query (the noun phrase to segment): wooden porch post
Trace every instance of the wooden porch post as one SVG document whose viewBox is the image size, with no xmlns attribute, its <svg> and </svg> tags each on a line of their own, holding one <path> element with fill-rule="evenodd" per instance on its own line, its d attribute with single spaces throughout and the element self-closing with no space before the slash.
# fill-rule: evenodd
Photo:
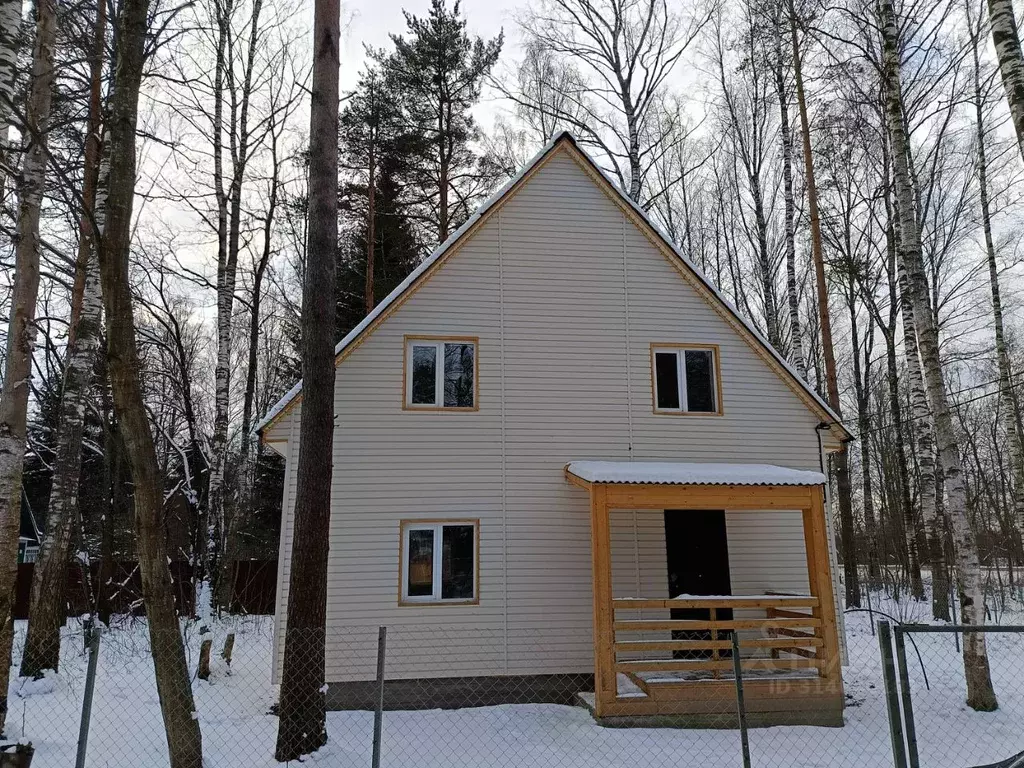
<svg viewBox="0 0 1024 768">
<path fill-rule="evenodd" d="M 592 573 L 593 585 L 593 621 L 595 680 L 595 715 L 603 716 L 606 704 L 614 701 L 617 695 L 613 645 L 614 641 L 611 564 L 610 555 L 611 540 L 609 511 L 607 501 L 607 486 L 595 483 L 591 490 Z"/>
<path fill-rule="evenodd" d="M 815 617 L 821 619 L 822 652 L 823 658 L 820 668 L 820 674 L 824 682 L 829 685 L 842 685 L 841 667 L 835 606 L 827 536 L 827 528 L 825 524 L 824 487 L 811 488 L 810 508 L 802 509 L 809 582 L 811 594 L 819 599 L 819 606 L 812 611 Z"/>
</svg>

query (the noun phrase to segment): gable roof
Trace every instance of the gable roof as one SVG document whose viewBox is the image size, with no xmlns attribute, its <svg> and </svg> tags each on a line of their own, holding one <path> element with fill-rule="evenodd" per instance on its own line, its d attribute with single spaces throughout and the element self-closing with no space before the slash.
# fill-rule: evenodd
<svg viewBox="0 0 1024 768">
<path fill-rule="evenodd" d="M 456 249 L 484 219 L 518 188 L 559 149 L 564 148 L 603 189 L 669 259 L 681 274 L 737 330 L 760 355 L 828 426 L 835 429 L 840 440 L 852 439 L 853 435 L 843 425 L 839 417 L 821 397 L 713 284 L 694 263 L 684 256 L 662 229 L 605 174 L 568 131 L 562 131 L 554 136 L 519 172 L 498 189 L 453 233 L 335 346 L 336 366 L 346 356 L 345 352 L 356 347 L 392 309 L 397 308 L 445 257 Z M 254 429 L 261 435 L 301 399 L 301 379 L 267 413 Z"/>
</svg>

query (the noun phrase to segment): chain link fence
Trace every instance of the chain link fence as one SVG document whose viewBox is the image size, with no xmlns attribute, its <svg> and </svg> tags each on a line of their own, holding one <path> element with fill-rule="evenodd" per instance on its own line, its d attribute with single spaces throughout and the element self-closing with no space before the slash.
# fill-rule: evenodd
<svg viewBox="0 0 1024 768">
<path fill-rule="evenodd" d="M 894 761 L 897 768 L 1021 768 L 1024 764 L 1024 626 L 987 626 L 980 628 L 986 647 L 992 686 L 996 695 L 997 708 L 987 712 L 976 711 L 968 706 L 962 649 L 966 627 L 911 624 L 895 625 L 890 629 L 883 621 L 880 634 L 883 659 L 891 653 L 892 674 L 886 685 L 890 701 Z"/>
<path fill-rule="evenodd" d="M 377 626 L 328 631 L 327 744 L 303 764 L 348 768 L 466 767 L 479 768 L 624 768 L 673 766 L 813 768 L 820 766 L 959 768 L 998 764 L 1024 749 L 1024 634 L 989 634 L 992 675 L 1001 708 L 993 713 L 976 713 L 966 708 L 962 664 L 955 635 L 906 631 L 906 682 L 911 692 L 919 761 L 900 765 L 892 747 L 880 647 L 866 613 L 847 616 L 850 665 L 844 668 L 845 704 L 842 727 L 817 726 L 805 711 L 800 724 L 768 727 L 758 710 L 774 709 L 779 722 L 800 678 L 757 669 L 756 636 L 737 633 L 748 725 L 744 739 L 732 648 L 720 647 L 711 670 L 673 681 L 697 702 L 690 716 L 654 712 L 638 718 L 595 720 L 592 710 L 594 678 L 585 661 L 589 631 L 563 640 L 562 652 L 582 654 L 579 668 L 547 667 L 552 654 L 550 635 L 519 633 L 504 644 L 505 630 L 411 624 L 388 627 L 380 677 Z M 168 749 L 153 668 L 153 644 L 144 620 L 126 618 L 103 631 L 96 656 L 91 654 L 81 622 L 69 622 L 63 633 L 58 670 L 37 678 L 19 678 L 17 664 L 12 671 L 6 733 L 8 743 L 31 741 L 35 768 L 75 767 L 83 732 L 88 738 L 81 766 L 168 766 Z M 281 765 L 274 760 L 281 648 L 274 643 L 272 618 L 225 618 L 204 635 L 193 621 L 167 642 L 184 643 L 205 768 L 260 768 Z M 660 673 L 618 677 L 618 694 L 640 698 Z M 18 623 L 14 659 L 21 659 L 25 627 Z M 90 657 L 96 659 L 90 707 L 87 701 Z M 766 701 L 755 689 L 767 685 L 773 693 Z M 88 710 L 88 727 L 81 731 L 83 709 Z"/>
</svg>

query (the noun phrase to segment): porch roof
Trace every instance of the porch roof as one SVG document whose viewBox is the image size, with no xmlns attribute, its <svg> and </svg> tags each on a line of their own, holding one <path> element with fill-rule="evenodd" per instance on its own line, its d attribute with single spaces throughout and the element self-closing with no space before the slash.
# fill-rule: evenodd
<svg viewBox="0 0 1024 768">
<path fill-rule="evenodd" d="M 587 483 L 613 484 L 674 485 L 783 486 L 819 486 L 826 482 L 825 476 L 819 472 L 793 469 L 774 465 L 689 462 L 573 461 L 565 466 L 566 473 Z"/>
</svg>

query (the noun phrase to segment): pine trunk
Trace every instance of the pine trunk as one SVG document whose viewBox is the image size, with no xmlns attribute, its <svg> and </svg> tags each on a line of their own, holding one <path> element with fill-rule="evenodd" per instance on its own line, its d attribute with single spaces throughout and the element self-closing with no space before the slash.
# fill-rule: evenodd
<svg viewBox="0 0 1024 768">
<path fill-rule="evenodd" d="M 375 167 L 376 159 L 375 154 L 374 139 L 371 138 L 369 150 L 367 201 L 367 233 L 366 256 L 365 295 L 365 311 L 367 315 L 372 311 L 375 305 L 375 290 L 374 279 L 375 257 L 375 225 L 376 221 L 375 200 Z"/>
<path fill-rule="evenodd" d="M 1018 142 L 1019 150 L 1024 158 L 1024 62 L 1018 30 L 1014 15 L 1012 0 L 988 0 L 989 20 L 994 47 L 997 55 L 1002 80 Z"/>
<path fill-rule="evenodd" d="M 27 412 L 36 331 L 35 316 L 40 273 L 40 215 L 48 156 L 47 142 L 54 73 L 53 61 L 57 22 L 55 0 L 40 0 L 37 9 L 36 36 L 33 53 L 30 91 L 26 108 L 26 124 L 22 131 L 28 142 L 20 179 L 15 262 L 8 330 L 6 368 L 0 400 L 0 626 L 4 627 L 0 635 L 0 733 L 4 730 L 8 706 L 7 697 L 13 636 L 12 609 L 17 571 L 23 464 L 26 442 Z"/>
<path fill-rule="evenodd" d="M 107 337 L 107 357 L 115 410 L 133 480 L 137 551 L 157 689 L 169 751 L 171 768 L 202 768 L 202 742 L 175 605 L 164 532 L 162 480 L 142 394 L 129 270 L 136 160 L 135 136 L 137 125 L 139 92 L 145 59 L 144 50 L 147 37 L 148 0 L 123 0 L 118 17 L 118 63 L 110 96 L 109 149 L 110 167 L 103 231 L 98 248 Z"/>
<path fill-rule="evenodd" d="M 900 252 L 906 277 L 905 300 L 912 304 L 914 325 L 944 474 L 944 483 L 948 504 L 947 511 L 953 532 L 961 608 L 961 619 L 964 624 L 983 625 L 986 619 L 981 571 L 976 541 L 969 520 L 960 452 L 953 426 L 940 359 L 938 333 L 931 309 L 928 285 L 923 262 L 920 237 L 913 202 L 913 191 L 908 163 L 908 139 L 904 128 L 897 23 L 892 0 L 879 0 L 886 120 L 892 149 L 893 173 L 900 228 Z M 963 654 L 968 706 L 980 711 L 990 711 L 997 708 L 983 633 L 965 633 Z"/>
<path fill-rule="evenodd" d="M 439 172 L 438 181 L 439 203 L 438 240 L 441 244 L 447 240 L 449 233 L 449 208 L 448 204 L 449 184 L 449 155 L 446 148 L 448 138 L 445 130 L 444 111 L 444 103 L 439 105 L 437 120 L 437 136 Z"/>
<path fill-rule="evenodd" d="M 334 292 L 338 227 L 338 160 L 339 0 L 316 0 L 314 14 L 314 54 L 310 121 L 308 241 L 301 324 L 302 333 L 303 400 L 300 421 L 299 453 L 296 470 L 296 494 L 276 754 L 278 761 L 296 760 L 326 744 L 325 659 L 326 586 L 329 544 L 334 402 L 334 340 L 335 313 Z M 441 220 L 440 232 L 446 237 L 446 220 Z M 442 176 L 442 188 L 448 183 Z M 441 189 L 443 201 L 447 190 Z"/>
<path fill-rule="evenodd" d="M 818 317 L 821 336 L 821 349 L 824 360 L 826 389 L 830 407 L 838 417 L 842 418 L 842 413 L 832 335 L 827 282 L 826 278 L 808 113 L 804 88 L 796 15 L 792 0 L 789 0 L 789 14 L 796 93 L 802 132 L 803 151 L 811 235 L 812 255 L 815 269 Z M 849 465 L 848 446 L 844 444 L 834 458 L 834 463 L 840 522 L 840 546 L 844 569 L 846 607 L 860 607 L 861 597 L 854 530 L 852 494 Z"/>
</svg>

